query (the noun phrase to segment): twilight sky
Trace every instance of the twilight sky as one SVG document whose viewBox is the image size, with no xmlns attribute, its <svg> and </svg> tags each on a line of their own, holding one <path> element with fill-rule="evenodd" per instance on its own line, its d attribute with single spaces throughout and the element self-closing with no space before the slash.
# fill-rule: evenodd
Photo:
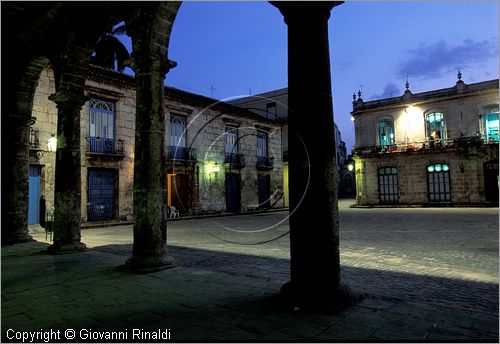
<svg viewBox="0 0 500 344">
<path fill-rule="evenodd" d="M 465 83 L 495 79 L 499 77 L 498 41 L 499 19 L 499 1 L 394 2 L 371 2 L 350 1 L 334 8 L 329 23 L 332 83 L 334 103 L 334 118 L 340 129 L 349 153 L 354 143 L 354 131 L 350 116 L 353 92 L 361 88 L 364 100 L 402 95 L 407 75 L 412 93 L 453 86 L 456 81 L 457 68 L 461 68 Z M 204 95 L 220 99 L 259 93 L 287 86 L 287 27 L 280 12 L 267 2 L 183 2 L 174 24 L 169 49 L 169 58 L 178 62 L 178 66 L 166 75 L 167 85 Z"/>
</svg>

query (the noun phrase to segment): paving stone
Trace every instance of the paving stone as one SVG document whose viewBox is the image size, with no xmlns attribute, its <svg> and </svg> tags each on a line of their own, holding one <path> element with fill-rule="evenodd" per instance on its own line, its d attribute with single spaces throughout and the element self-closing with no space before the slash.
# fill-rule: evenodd
<svg viewBox="0 0 500 344">
<path fill-rule="evenodd" d="M 343 279 L 353 290 L 368 294 L 361 302 L 335 315 L 291 312 L 281 307 L 278 301 L 279 287 L 289 279 L 289 248 L 287 240 L 277 241 L 263 247 L 252 247 L 221 243 L 200 230 L 203 220 L 178 221 L 169 225 L 170 252 L 177 255 L 183 266 L 147 275 L 138 275 L 117 270 L 131 254 L 132 226 L 120 228 L 100 228 L 85 230 L 85 236 L 99 244 L 98 248 L 81 254 L 48 256 L 38 253 L 41 246 L 35 242 L 2 248 L 2 329 L 16 325 L 28 330 L 48 326 L 64 328 L 84 325 L 106 329 L 123 329 L 138 325 L 147 328 L 171 328 L 172 340 L 201 341 L 382 341 L 393 340 L 430 341 L 434 340 L 459 341 L 498 340 L 498 283 L 489 281 L 490 276 L 498 276 L 498 209 L 383 210 L 371 211 L 341 209 L 341 251 Z M 434 226 L 431 233 L 425 226 L 443 218 L 447 235 Z M 256 226 L 278 218 L 279 213 L 251 220 Z M 496 246 L 497 250 L 480 251 L 480 241 Z M 472 217 L 477 218 L 478 226 L 473 232 L 466 220 Z M 464 277 L 472 269 L 478 269 L 474 279 Z M 113 245 L 105 240 L 116 240 L 121 245 Z M 246 217 L 237 215 L 231 222 Z"/>
</svg>

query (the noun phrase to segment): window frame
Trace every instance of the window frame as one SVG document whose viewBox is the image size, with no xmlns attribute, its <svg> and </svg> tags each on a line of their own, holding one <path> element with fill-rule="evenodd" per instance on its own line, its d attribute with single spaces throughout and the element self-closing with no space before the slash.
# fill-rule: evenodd
<svg viewBox="0 0 500 344">
<path fill-rule="evenodd" d="M 384 148 L 395 145 L 395 133 L 394 122 L 393 118 L 382 118 L 377 121 L 377 143 L 380 147 Z M 381 136 L 381 124 L 383 123 L 385 124 L 383 128 L 386 130 L 385 136 L 389 138 L 390 141 L 385 141 L 389 143 L 384 144 L 382 143 Z M 390 128 L 392 132 L 387 136 L 387 128 Z M 392 138 L 391 136 L 392 133 Z"/>
<path fill-rule="evenodd" d="M 169 145 L 172 147 L 182 148 L 186 148 L 187 137 L 187 124 L 186 117 L 181 115 L 175 114 L 171 114 L 170 117 L 169 140 Z"/>
<path fill-rule="evenodd" d="M 439 162 L 426 165 L 428 196 L 429 203 L 434 203 L 449 204 L 452 200 L 451 189 L 450 166 L 448 163 L 443 162 Z M 436 185 L 437 187 L 437 193 L 436 190 Z"/>
<path fill-rule="evenodd" d="M 377 169 L 378 196 L 380 204 L 398 204 L 400 196 L 399 193 L 399 169 L 394 166 L 384 166 Z"/>
<path fill-rule="evenodd" d="M 229 153 L 231 156 L 236 156 L 238 153 L 238 128 L 237 126 L 229 125 L 225 125 L 224 134 L 224 151 L 226 155 L 226 157 Z M 228 150 L 229 147 L 233 147 L 232 148 Z M 230 141 L 234 141 L 235 142 L 230 142 Z M 233 138 L 233 140 L 229 139 Z"/>
<path fill-rule="evenodd" d="M 257 157 L 268 157 L 268 133 L 264 131 L 258 130 L 256 135 L 257 137 Z M 263 143 L 263 147 L 259 147 L 259 142 Z M 264 154 L 259 154 L 259 153 L 263 153 Z"/>
<path fill-rule="evenodd" d="M 113 101 L 91 96 L 89 102 L 89 110 L 88 114 L 89 124 L 89 137 L 93 138 L 110 139 L 115 139 L 116 133 L 116 103 Z M 103 117 L 106 116 L 106 124 L 105 135 L 101 135 L 103 131 Z M 110 132 L 109 127 L 110 121 L 112 126 L 112 127 Z M 96 124 L 100 122 L 99 126 Z"/>
<path fill-rule="evenodd" d="M 481 107 L 481 119 L 482 131 L 481 133 L 484 138 L 484 142 L 488 144 L 489 143 L 499 143 L 499 132 L 498 134 L 499 129 L 497 128 L 496 138 L 491 139 L 490 136 L 496 136 L 490 134 L 488 126 L 489 122 L 487 118 L 493 115 L 497 116 L 497 122 L 500 118 L 499 113 L 499 104 L 489 104 Z"/>
<path fill-rule="evenodd" d="M 436 110 L 427 111 L 424 116 L 425 131 L 426 139 L 427 140 L 431 140 L 435 142 L 443 142 L 445 141 L 447 136 L 446 132 L 445 117 L 445 112 L 441 110 L 436 109 Z M 432 122 L 429 121 L 429 117 L 432 116 L 436 117 L 437 114 L 440 114 L 440 130 L 441 134 L 438 140 L 431 134 L 437 130 L 431 130 L 430 125 L 430 123 L 438 123 L 435 120 Z"/>
</svg>

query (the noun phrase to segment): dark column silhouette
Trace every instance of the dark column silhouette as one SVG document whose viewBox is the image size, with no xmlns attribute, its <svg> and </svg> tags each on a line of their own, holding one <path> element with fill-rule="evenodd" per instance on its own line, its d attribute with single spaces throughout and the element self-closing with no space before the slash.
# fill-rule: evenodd
<svg viewBox="0 0 500 344">
<path fill-rule="evenodd" d="M 165 130 L 164 78 L 169 69 L 167 54 L 168 39 L 171 27 L 179 4 L 170 4 L 153 3 L 137 11 L 128 30 L 133 42 L 133 55 L 132 67 L 136 74 L 136 116 L 135 139 L 133 207 L 134 211 L 134 233 L 133 255 L 125 264 L 127 268 L 133 271 L 146 273 L 169 268 L 175 264 L 173 258 L 167 255 L 167 210 Z M 162 26 L 155 27 L 152 23 L 161 23 Z"/>
<path fill-rule="evenodd" d="M 54 241 L 48 248 L 48 253 L 56 253 L 80 251 L 85 249 L 86 245 L 81 242 L 81 162 L 80 115 L 82 107 L 87 99 L 84 95 L 84 89 L 90 53 L 90 47 L 78 43 L 78 36 L 68 35 L 69 39 L 63 50 L 55 57 L 53 62 L 56 92 L 48 98 L 56 103 L 58 111 L 57 132 L 57 146 L 55 164 L 54 207 L 54 221 L 53 225 Z"/>
<path fill-rule="evenodd" d="M 52 253 L 78 251 L 83 250 L 87 247 L 81 241 L 80 227 L 81 223 L 81 177 L 80 132 L 80 112 L 85 100 L 83 95 L 70 94 L 57 92 L 48 98 L 56 103 L 58 110 L 57 137 L 57 146 L 55 166 L 54 211 L 54 242 L 47 250 Z"/>
<path fill-rule="evenodd" d="M 339 239 L 336 173 L 336 149 L 334 133 L 328 36 L 328 21 L 331 9 L 338 3 L 328 2 L 303 3 L 299 2 L 273 2 L 283 15 L 288 28 L 289 133 L 289 176 L 290 210 L 291 280 L 282 287 L 282 295 L 296 307 L 304 307 L 338 309 L 347 303 L 348 289 L 340 284 Z"/>
</svg>

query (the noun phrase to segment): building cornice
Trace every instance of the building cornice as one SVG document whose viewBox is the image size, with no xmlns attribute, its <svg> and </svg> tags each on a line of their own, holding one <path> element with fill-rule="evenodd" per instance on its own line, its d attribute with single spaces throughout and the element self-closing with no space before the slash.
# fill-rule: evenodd
<svg viewBox="0 0 500 344">
<path fill-rule="evenodd" d="M 409 105 L 418 105 L 432 102 L 458 98 L 462 98 L 495 91 L 498 93 L 499 85 L 499 80 L 497 79 L 466 85 L 462 82 L 457 82 L 457 85 L 453 87 L 435 90 L 412 94 L 406 94 L 402 96 L 369 101 L 360 101 L 354 102 L 354 110 L 350 113 L 354 116 L 369 112 L 374 112 L 386 109 L 405 107 Z"/>
</svg>

